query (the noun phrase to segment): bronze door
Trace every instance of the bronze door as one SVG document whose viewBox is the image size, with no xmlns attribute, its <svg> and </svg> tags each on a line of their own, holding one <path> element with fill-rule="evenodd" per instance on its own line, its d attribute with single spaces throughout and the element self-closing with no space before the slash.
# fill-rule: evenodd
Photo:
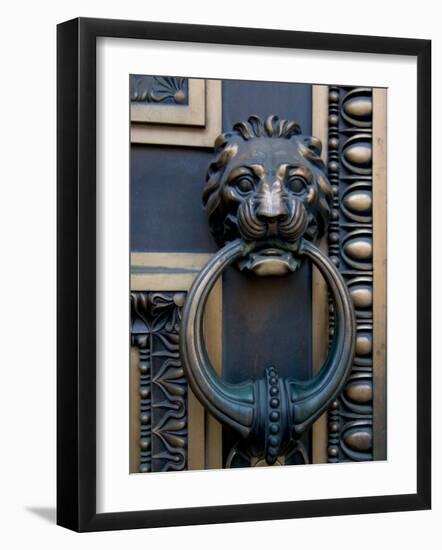
<svg viewBox="0 0 442 550">
<path fill-rule="evenodd" d="M 385 459 L 385 304 L 385 90 L 302 84 L 133 76 L 131 82 L 131 442 L 131 472 L 140 472 Z M 218 273 L 199 326 L 197 300 L 204 300 L 204 269 L 214 272 L 228 254 L 236 257 Z M 228 177 L 237 187 L 229 199 L 223 186 Z M 244 253 L 243 243 L 266 242 Z M 203 340 L 209 357 L 196 353 Z M 235 158 L 247 159 L 235 166 L 228 164 Z M 275 167 L 285 166 L 280 175 Z"/>
</svg>

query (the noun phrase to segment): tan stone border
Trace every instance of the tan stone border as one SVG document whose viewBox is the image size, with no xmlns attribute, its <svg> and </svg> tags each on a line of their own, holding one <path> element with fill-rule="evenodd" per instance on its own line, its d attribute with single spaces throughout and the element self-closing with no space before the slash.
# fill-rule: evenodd
<svg viewBox="0 0 442 550">
<path fill-rule="evenodd" d="M 328 352 L 328 290 L 324 279 L 316 268 L 312 266 L 312 366 L 313 374 L 317 373 L 324 363 Z M 323 147 L 321 158 L 327 163 L 328 123 L 328 85 L 312 85 L 312 134 L 321 140 Z M 312 430 L 312 463 L 327 463 L 327 411 L 314 423 Z M 319 248 L 327 254 L 327 240 L 325 235 L 319 244 Z"/>
<path fill-rule="evenodd" d="M 386 399 L 387 391 L 387 376 L 386 372 L 387 356 L 387 196 L 387 142 L 387 90 L 373 88 L 373 135 L 372 139 L 373 155 L 373 180 L 372 184 L 373 194 L 373 389 L 373 460 L 385 460 L 387 456 L 387 443 L 386 439 L 387 429 Z"/>
</svg>

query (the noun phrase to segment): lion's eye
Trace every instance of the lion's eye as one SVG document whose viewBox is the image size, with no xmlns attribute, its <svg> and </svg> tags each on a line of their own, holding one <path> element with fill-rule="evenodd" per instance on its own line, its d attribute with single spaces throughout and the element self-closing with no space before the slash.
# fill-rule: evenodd
<svg viewBox="0 0 442 550">
<path fill-rule="evenodd" d="M 243 193 L 247 193 L 251 191 L 254 187 L 254 181 L 252 177 L 247 175 L 246 176 L 242 176 L 236 179 L 235 181 L 235 185 L 239 191 Z"/>
<path fill-rule="evenodd" d="M 307 181 L 304 177 L 297 175 L 293 175 L 288 178 L 287 182 L 287 186 L 289 190 L 296 194 L 302 193 L 306 188 L 308 184 L 307 185 Z"/>
</svg>

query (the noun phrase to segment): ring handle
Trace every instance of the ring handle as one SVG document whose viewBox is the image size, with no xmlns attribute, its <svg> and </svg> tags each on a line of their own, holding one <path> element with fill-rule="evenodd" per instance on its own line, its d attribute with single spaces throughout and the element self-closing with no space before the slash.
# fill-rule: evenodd
<svg viewBox="0 0 442 550">
<path fill-rule="evenodd" d="M 180 343 L 180 353 L 187 377 L 193 392 L 201 403 L 217 420 L 237 431 L 240 436 L 250 441 L 251 452 L 256 456 L 264 456 L 269 464 L 274 463 L 279 455 L 321 415 L 341 390 L 350 371 L 354 353 L 356 331 L 354 310 L 351 298 L 342 276 L 331 261 L 311 242 L 302 238 L 298 245 L 287 245 L 293 256 L 301 258 L 305 256 L 318 268 L 325 279 L 333 297 L 335 324 L 334 338 L 327 359 L 318 374 L 306 381 L 279 377 L 275 368 L 267 369 L 263 377 L 256 380 L 248 380 L 240 384 L 229 384 L 220 378 L 212 366 L 205 347 L 203 335 L 203 319 L 206 302 L 215 283 L 225 269 L 236 260 L 249 254 L 258 245 L 238 239 L 225 245 L 206 265 L 195 280 L 188 294 L 183 310 Z"/>
</svg>

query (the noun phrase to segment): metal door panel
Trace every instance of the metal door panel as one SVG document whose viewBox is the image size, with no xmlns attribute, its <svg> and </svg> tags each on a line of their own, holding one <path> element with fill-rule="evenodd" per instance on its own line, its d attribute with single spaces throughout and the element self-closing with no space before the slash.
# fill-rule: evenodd
<svg viewBox="0 0 442 550">
<path fill-rule="evenodd" d="M 173 98 L 145 109 L 146 122 L 132 122 L 131 167 L 131 277 L 132 301 L 139 309 L 132 316 L 131 402 L 131 471 L 147 471 L 225 467 L 230 450 L 238 438 L 232 430 L 221 426 L 200 404 L 183 378 L 176 375 L 182 369 L 177 345 L 179 322 L 169 352 L 175 385 L 158 379 L 166 348 L 154 349 L 136 332 L 149 334 L 150 341 L 165 339 L 151 334 L 158 315 L 158 300 L 164 302 L 165 332 L 170 331 L 170 319 L 180 315 L 187 291 L 204 264 L 218 249 L 208 229 L 207 217 L 200 200 L 208 165 L 213 159 L 213 136 L 255 113 L 263 118 L 272 113 L 300 123 L 304 133 L 317 135 L 324 143 L 323 158 L 327 161 L 337 215 L 320 247 L 330 255 L 345 259 L 339 268 L 356 299 L 371 292 L 372 302 L 362 312 L 356 308 L 358 333 L 356 360 L 344 393 L 302 438 L 307 461 L 315 462 L 385 458 L 385 229 L 385 96 L 378 91 L 299 84 L 238 81 L 203 81 L 204 85 L 185 79 L 184 99 L 179 106 Z M 276 366 L 281 376 L 307 380 L 320 369 L 327 352 L 334 322 L 329 313 L 327 290 L 323 279 L 308 262 L 299 271 L 282 278 L 258 278 L 229 267 L 217 285 L 207 310 L 205 334 L 210 358 L 223 379 L 232 383 L 261 376 L 267 366 Z M 357 199 L 347 200 L 355 183 L 371 193 L 376 206 L 374 220 L 349 212 L 349 206 L 357 206 Z M 164 429 L 168 400 L 176 401 L 167 390 L 184 389 L 184 408 Z M 374 101 L 374 115 L 352 116 L 350 98 Z M 351 254 L 371 239 L 374 269 L 369 258 L 352 258 Z M 149 376 L 140 375 L 140 357 L 148 366 Z M 373 153 L 373 160 L 363 157 L 367 150 Z M 175 120 L 177 109 L 188 110 Z M 373 243 L 373 223 L 378 227 Z M 374 377 L 376 391 L 372 401 Z M 373 293 L 373 278 L 378 290 Z M 375 425 L 373 452 L 373 420 Z"/>
</svg>

